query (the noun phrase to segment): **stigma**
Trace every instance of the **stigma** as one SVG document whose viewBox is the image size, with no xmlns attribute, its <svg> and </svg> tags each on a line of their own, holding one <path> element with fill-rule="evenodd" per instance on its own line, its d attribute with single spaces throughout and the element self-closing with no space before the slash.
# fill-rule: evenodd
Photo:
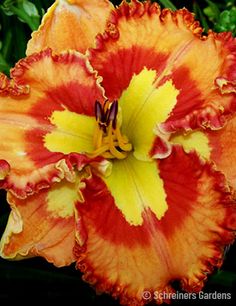
<svg viewBox="0 0 236 306">
<path fill-rule="evenodd" d="M 132 151 L 132 146 L 129 142 L 128 138 L 124 135 L 122 135 L 120 130 L 121 124 L 118 119 L 118 101 L 109 102 L 108 99 L 103 105 L 97 101 L 95 103 L 95 114 L 97 123 L 94 135 L 94 147 L 95 149 L 90 156 L 93 157 L 101 156 L 108 159 L 125 159 L 130 151 Z"/>
</svg>

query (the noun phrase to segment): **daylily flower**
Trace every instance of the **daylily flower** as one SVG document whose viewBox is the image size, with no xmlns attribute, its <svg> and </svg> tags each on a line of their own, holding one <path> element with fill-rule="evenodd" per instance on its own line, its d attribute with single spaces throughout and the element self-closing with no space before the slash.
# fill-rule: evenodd
<svg viewBox="0 0 236 306">
<path fill-rule="evenodd" d="M 217 156 L 216 134 L 221 136 L 219 145 L 227 145 L 231 153 L 235 144 L 229 142 L 233 132 L 236 97 L 233 87 L 235 78 L 236 42 L 229 33 L 202 35 L 202 30 L 191 13 L 184 9 L 174 12 L 163 10 L 155 3 L 133 1 L 129 4 L 124 2 L 117 8 L 112 10 L 104 33 L 97 36 L 95 48 L 92 43 L 94 36 L 94 22 L 84 21 L 88 13 L 80 8 L 96 1 L 65 1 L 59 1 L 48 11 L 38 32 L 34 33 L 28 49 L 28 57 L 19 61 L 11 72 L 11 79 L 1 75 L 0 124 L 2 134 L 0 146 L 0 169 L 1 186 L 8 190 L 8 200 L 12 209 L 7 226 L 1 241 L 0 249 L 2 257 L 16 259 L 39 255 L 58 266 L 68 265 L 76 260 L 76 267 L 84 273 L 84 279 L 101 291 L 110 293 L 115 297 L 119 297 L 121 305 L 144 305 L 153 298 L 159 303 L 166 299 L 160 293 L 173 291 L 172 282 L 178 280 L 185 291 L 197 291 L 202 288 L 209 272 L 222 265 L 224 247 L 233 242 L 236 225 L 235 203 L 233 193 L 235 173 L 227 171 L 225 151 Z M 100 23 L 104 26 L 107 15 L 108 1 L 100 1 L 100 19 L 105 8 L 104 19 Z M 74 28 L 80 33 L 86 33 L 86 40 L 75 37 Z M 69 14 L 78 14 L 78 24 L 75 17 L 71 28 Z M 145 301 L 144 290 L 151 292 L 151 296 Z M 61 53 L 65 48 L 72 50 Z M 37 54 L 32 52 L 45 49 Z"/>
</svg>

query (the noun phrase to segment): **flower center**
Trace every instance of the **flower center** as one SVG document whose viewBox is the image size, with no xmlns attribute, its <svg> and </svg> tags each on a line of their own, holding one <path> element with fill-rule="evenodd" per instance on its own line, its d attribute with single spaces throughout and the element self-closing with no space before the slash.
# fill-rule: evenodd
<svg viewBox="0 0 236 306">
<path fill-rule="evenodd" d="M 95 149 L 91 155 L 93 157 L 102 156 L 105 158 L 113 159 L 115 158 L 119 159 L 123 159 L 127 157 L 128 153 L 132 150 L 132 146 L 126 136 L 121 134 L 120 128 L 121 124 L 118 119 L 118 101 L 109 102 L 107 99 L 103 106 L 100 102 L 96 101 L 95 106 L 95 112 L 97 124 L 94 135 L 94 145 Z"/>
</svg>

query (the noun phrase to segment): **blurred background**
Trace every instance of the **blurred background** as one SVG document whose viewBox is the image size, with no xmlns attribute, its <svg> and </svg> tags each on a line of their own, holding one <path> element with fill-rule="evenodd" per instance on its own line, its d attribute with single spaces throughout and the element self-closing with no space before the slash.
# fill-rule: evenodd
<svg viewBox="0 0 236 306">
<path fill-rule="evenodd" d="M 0 259 L 0 304 L 13 298 L 23 302 L 29 301 L 32 303 L 39 299 L 48 300 L 62 299 L 67 301 L 71 301 L 75 300 L 76 305 L 87 306 L 112 306 L 119 305 L 119 303 L 106 294 L 96 295 L 95 291 L 87 284 L 82 281 L 80 272 L 74 270 L 74 266 L 59 269 L 46 262 L 40 258 L 36 258 L 18 262 L 13 262 Z M 0 71 L 9 74 L 9 71 L 19 59 L 25 56 L 26 45 L 32 32 L 38 28 L 42 17 L 46 10 L 55 1 L 49 0 L 0 0 Z M 229 0 L 213 1 L 208 0 L 194 1 L 158 0 L 162 7 L 168 7 L 174 10 L 184 7 L 195 13 L 197 19 L 199 20 L 206 33 L 209 29 L 219 32 L 230 31 L 236 36 L 236 0 Z M 224 264 L 220 270 L 214 272 L 206 284 L 203 292 L 211 292 L 230 293 L 231 299 L 227 300 L 177 300 L 172 303 L 173 306 L 192 305 L 220 305 L 224 306 L 235 305 L 236 291 L 236 246 L 235 244 L 226 250 Z M 9 215 L 9 207 L 5 200 L 6 196 L 5 191 L 0 191 L 0 236 L 2 235 Z M 121 1 L 112 1 L 117 6 Z M 175 288 L 178 290 L 178 283 Z"/>
</svg>

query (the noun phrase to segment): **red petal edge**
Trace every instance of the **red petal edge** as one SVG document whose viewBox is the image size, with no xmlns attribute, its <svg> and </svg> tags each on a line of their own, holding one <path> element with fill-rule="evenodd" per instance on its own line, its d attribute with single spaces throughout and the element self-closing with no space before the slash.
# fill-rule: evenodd
<svg viewBox="0 0 236 306">
<path fill-rule="evenodd" d="M 23 199 L 31 195 L 40 191 L 41 189 L 48 188 L 53 184 L 59 182 L 64 179 L 68 180 L 69 182 L 73 182 L 75 178 L 75 174 L 74 169 L 82 170 L 86 165 L 93 163 L 99 163 L 104 159 L 99 157 L 98 158 L 90 159 L 84 155 L 72 153 L 60 160 L 54 164 L 49 164 L 48 167 L 51 168 L 49 172 L 47 172 L 47 176 L 44 177 L 44 180 L 37 181 L 34 183 L 28 183 L 21 189 L 14 185 L 14 180 L 11 180 L 11 176 L 6 175 L 10 173 L 10 165 L 5 161 L 0 161 L 0 176 L 2 172 L 6 173 L 4 178 L 0 182 L 0 189 L 9 190 L 15 196 L 21 199 Z M 32 173 L 32 177 L 37 175 L 37 170 Z"/>
</svg>

